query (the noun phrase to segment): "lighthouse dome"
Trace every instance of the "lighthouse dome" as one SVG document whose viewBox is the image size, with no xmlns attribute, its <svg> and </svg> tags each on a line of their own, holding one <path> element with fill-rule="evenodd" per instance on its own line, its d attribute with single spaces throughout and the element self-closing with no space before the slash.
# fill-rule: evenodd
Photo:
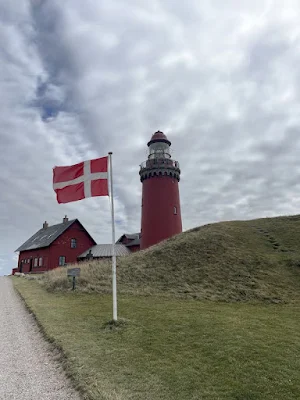
<svg viewBox="0 0 300 400">
<path fill-rule="evenodd" d="M 162 132 L 160 131 L 156 131 L 158 132 L 155 132 L 152 136 L 151 140 L 159 139 L 163 139 L 167 140 L 167 139 L 166 135 Z"/>
<path fill-rule="evenodd" d="M 152 135 L 151 140 L 147 143 L 148 147 L 153 143 L 159 142 L 163 142 L 168 144 L 170 147 L 171 143 L 168 139 L 166 135 L 162 132 L 161 131 L 157 131 Z"/>
</svg>

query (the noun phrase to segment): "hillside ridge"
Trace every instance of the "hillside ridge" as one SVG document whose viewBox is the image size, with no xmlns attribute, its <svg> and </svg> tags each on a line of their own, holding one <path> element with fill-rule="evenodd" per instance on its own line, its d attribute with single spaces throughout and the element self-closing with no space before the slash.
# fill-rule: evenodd
<svg viewBox="0 0 300 400">
<path fill-rule="evenodd" d="M 300 285 L 300 215 L 283 217 L 265 218 L 246 221 L 228 221 L 205 225 L 191 229 L 145 250 L 118 259 L 118 289 L 120 293 L 130 293 L 146 295 L 157 294 L 164 296 L 173 296 L 216 301 L 285 302 L 299 301 Z M 111 268 L 109 262 L 95 262 L 81 265 L 82 273 L 79 282 L 79 290 L 107 293 L 111 291 Z M 64 269 L 58 269 L 44 275 L 42 280 L 49 290 L 65 290 L 70 287 Z"/>
</svg>

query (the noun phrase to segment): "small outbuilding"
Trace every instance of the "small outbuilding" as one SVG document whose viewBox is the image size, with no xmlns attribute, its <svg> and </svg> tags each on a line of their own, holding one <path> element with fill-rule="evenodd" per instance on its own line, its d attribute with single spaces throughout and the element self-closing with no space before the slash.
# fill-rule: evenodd
<svg viewBox="0 0 300 400">
<path fill-rule="evenodd" d="M 141 237 L 140 233 L 128 234 L 124 233 L 117 241 L 116 243 L 125 245 L 130 251 L 131 252 L 135 252 L 140 250 L 140 247 Z"/>
</svg>

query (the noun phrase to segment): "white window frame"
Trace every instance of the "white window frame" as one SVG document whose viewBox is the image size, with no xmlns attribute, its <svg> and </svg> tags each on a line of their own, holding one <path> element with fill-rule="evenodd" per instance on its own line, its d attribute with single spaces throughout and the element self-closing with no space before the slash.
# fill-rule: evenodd
<svg viewBox="0 0 300 400">
<path fill-rule="evenodd" d="M 71 238 L 71 244 L 70 242 L 71 248 L 77 248 L 77 239 L 75 238 Z M 74 242 L 75 246 L 72 245 Z"/>
<path fill-rule="evenodd" d="M 42 267 L 43 265 L 43 257 L 39 257 L 38 264 L 39 267 Z"/>
<path fill-rule="evenodd" d="M 59 256 L 59 266 L 64 266 L 66 263 L 66 257 L 64 256 Z M 64 259 L 64 263 L 62 265 L 61 260 L 62 259 Z"/>
<path fill-rule="evenodd" d="M 38 267 L 38 257 L 34 257 L 34 267 Z"/>
</svg>

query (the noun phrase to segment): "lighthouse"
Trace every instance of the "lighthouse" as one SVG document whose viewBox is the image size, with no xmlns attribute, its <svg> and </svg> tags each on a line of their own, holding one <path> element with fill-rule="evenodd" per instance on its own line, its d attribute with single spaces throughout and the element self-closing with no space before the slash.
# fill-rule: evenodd
<svg viewBox="0 0 300 400">
<path fill-rule="evenodd" d="M 179 190 L 180 170 L 179 163 L 171 158 L 170 151 L 171 143 L 163 132 L 157 131 L 148 143 L 149 151 L 148 159 L 141 164 L 139 173 L 142 184 L 142 206 L 141 229 L 141 250 L 151 246 L 174 235 L 182 232 L 182 225 L 180 203 Z"/>
</svg>

